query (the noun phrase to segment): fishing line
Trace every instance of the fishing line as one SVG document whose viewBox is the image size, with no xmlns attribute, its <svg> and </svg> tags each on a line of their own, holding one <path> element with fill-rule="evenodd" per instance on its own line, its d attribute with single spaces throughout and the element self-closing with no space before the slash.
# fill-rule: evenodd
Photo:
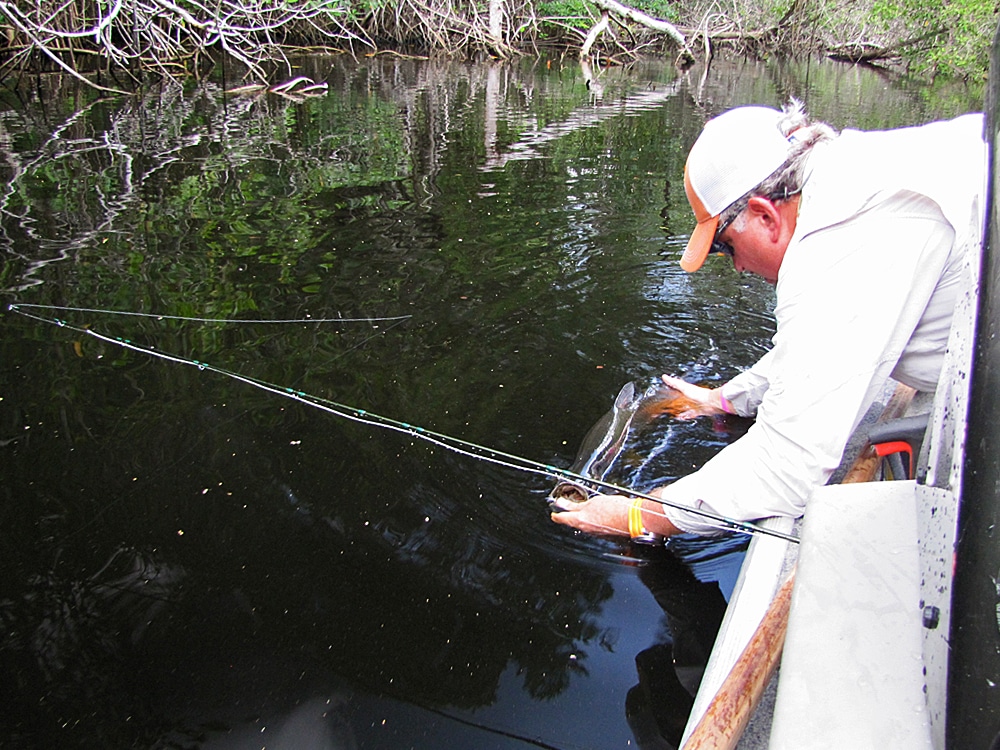
<svg viewBox="0 0 1000 750">
<path fill-rule="evenodd" d="M 137 344 L 127 339 L 105 335 L 91 328 L 80 327 L 58 318 L 49 318 L 24 311 L 25 305 L 10 304 L 8 309 L 29 318 L 90 336 L 106 343 L 171 362 L 196 367 L 200 370 L 213 372 L 273 394 L 299 402 L 351 421 L 406 434 L 463 456 L 520 471 L 552 478 L 569 480 L 631 497 L 640 497 L 663 506 L 693 514 L 713 522 L 718 528 L 752 535 L 761 534 L 797 543 L 797 537 L 751 523 L 729 518 L 701 508 L 695 508 L 596 478 L 591 477 L 451 436 L 317 396 L 285 386 L 278 385 L 204 362 Z M 608 528 L 612 532 L 620 534 L 620 530 Z"/>
<path fill-rule="evenodd" d="M 78 312 L 151 318 L 158 320 L 172 320 L 207 323 L 244 324 L 314 323 L 349 322 L 377 322 L 400 321 L 411 318 L 411 315 L 384 317 L 344 318 L 261 319 L 210 318 L 159 314 L 91 308 L 19 303 L 9 305 L 11 311 L 20 312 L 22 308 L 27 308 L 66 312 Z"/>
</svg>

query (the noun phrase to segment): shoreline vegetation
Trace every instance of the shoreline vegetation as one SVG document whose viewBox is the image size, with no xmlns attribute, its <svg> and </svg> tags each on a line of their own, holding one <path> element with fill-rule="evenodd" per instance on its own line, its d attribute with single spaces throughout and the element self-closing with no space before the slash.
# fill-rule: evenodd
<svg viewBox="0 0 1000 750">
<path fill-rule="evenodd" d="M 127 93 L 151 73 L 173 78 L 200 77 L 223 59 L 245 68 L 246 91 L 267 90 L 304 97 L 319 92 L 308 80 L 293 78 L 289 56 L 312 52 L 345 53 L 360 56 L 383 54 L 504 58 L 549 53 L 569 55 L 593 65 L 626 64 L 642 55 L 669 56 L 681 68 L 710 59 L 718 50 L 758 57 L 820 55 L 847 62 L 879 66 L 930 80 L 940 76 L 981 83 L 985 80 L 988 52 L 997 22 L 997 6 L 986 0 L 766 0 L 762 3 L 734 0 L 725 7 L 714 0 L 635 0 L 631 6 L 615 0 L 289 0 L 96 0 L 0 0 L 0 22 L 4 32 L 0 46 L 0 83 L 27 74 L 59 70 L 102 90 Z"/>
</svg>

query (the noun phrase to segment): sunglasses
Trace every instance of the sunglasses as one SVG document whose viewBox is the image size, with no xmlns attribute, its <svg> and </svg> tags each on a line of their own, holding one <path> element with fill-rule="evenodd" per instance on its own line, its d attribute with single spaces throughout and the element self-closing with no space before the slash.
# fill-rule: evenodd
<svg viewBox="0 0 1000 750">
<path fill-rule="evenodd" d="M 722 242 L 719 238 L 725 231 L 735 220 L 742 211 L 736 211 L 730 215 L 728 219 L 718 227 L 710 247 L 711 254 L 721 254 L 733 260 L 734 255 L 734 251 L 730 243 Z"/>
</svg>

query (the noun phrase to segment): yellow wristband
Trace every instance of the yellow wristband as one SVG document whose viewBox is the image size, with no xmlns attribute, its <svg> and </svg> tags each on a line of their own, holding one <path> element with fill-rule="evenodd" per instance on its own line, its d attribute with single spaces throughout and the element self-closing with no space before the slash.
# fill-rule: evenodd
<svg viewBox="0 0 1000 750">
<path fill-rule="evenodd" d="M 647 534 L 642 522 L 642 508 L 643 498 L 637 497 L 631 501 L 628 510 L 628 526 L 629 536 L 633 539 Z"/>
</svg>

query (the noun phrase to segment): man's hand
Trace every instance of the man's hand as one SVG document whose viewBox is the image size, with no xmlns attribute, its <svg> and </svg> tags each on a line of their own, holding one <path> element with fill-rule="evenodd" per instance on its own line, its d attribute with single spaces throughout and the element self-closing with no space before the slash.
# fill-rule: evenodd
<svg viewBox="0 0 1000 750">
<path fill-rule="evenodd" d="M 712 389 L 699 386 L 689 383 L 681 379 L 663 374 L 662 379 L 665 384 L 678 391 L 692 403 L 689 408 L 677 414 L 677 418 L 686 420 L 702 416 L 722 415 L 728 413 L 723 407 L 722 402 L 721 388 Z"/>
<path fill-rule="evenodd" d="M 564 510 L 560 512 L 552 512 L 551 517 L 554 522 L 591 534 L 621 536 L 628 537 L 628 507 L 631 499 L 622 495 L 604 495 L 598 494 L 581 503 L 566 500 L 562 502 L 556 499 L 555 504 Z"/>
<path fill-rule="evenodd" d="M 563 512 L 552 512 L 551 519 L 555 522 L 590 534 L 629 537 L 628 508 L 633 498 L 625 495 L 603 495 L 599 494 L 580 504 L 564 498 L 554 501 L 557 507 L 562 508 Z M 646 501 L 642 514 L 643 525 L 649 531 L 665 537 L 680 533 L 680 529 L 667 518 L 659 506 L 651 501 Z M 650 494 L 657 495 L 660 488 L 651 490 Z"/>
</svg>

